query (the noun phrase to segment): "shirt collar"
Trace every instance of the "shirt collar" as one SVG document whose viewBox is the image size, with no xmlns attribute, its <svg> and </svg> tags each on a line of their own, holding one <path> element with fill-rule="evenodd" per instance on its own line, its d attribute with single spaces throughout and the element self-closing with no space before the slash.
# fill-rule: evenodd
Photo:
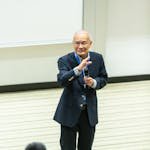
<svg viewBox="0 0 150 150">
<path fill-rule="evenodd" d="M 77 57 L 80 61 L 80 63 L 83 59 L 75 52 L 74 53 L 76 59 Z M 90 53 L 88 51 L 88 56 L 90 59 Z"/>
</svg>

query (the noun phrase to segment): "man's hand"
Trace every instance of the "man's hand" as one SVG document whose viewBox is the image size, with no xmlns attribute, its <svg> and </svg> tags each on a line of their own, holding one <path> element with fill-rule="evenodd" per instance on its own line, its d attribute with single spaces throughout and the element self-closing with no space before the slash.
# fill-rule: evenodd
<svg viewBox="0 0 150 150">
<path fill-rule="evenodd" d="M 82 60 L 82 61 L 77 67 L 78 70 L 81 71 L 87 66 L 93 62 L 91 61 L 89 61 L 89 57 L 86 58 Z"/>
<path fill-rule="evenodd" d="M 94 81 L 92 77 L 84 77 L 84 80 L 85 84 L 89 86 L 90 87 L 92 87 L 94 83 Z"/>
</svg>

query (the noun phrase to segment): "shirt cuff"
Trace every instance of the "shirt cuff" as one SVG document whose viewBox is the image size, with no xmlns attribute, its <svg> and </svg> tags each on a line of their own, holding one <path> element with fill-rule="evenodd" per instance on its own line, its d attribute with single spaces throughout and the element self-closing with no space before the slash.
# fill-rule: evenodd
<svg viewBox="0 0 150 150">
<path fill-rule="evenodd" d="M 91 88 L 95 89 L 97 85 L 97 82 L 94 78 L 93 80 L 93 86 L 92 84 Z"/>
<path fill-rule="evenodd" d="M 76 76 L 79 76 L 82 72 L 83 71 L 79 71 L 76 66 L 73 70 Z"/>
</svg>

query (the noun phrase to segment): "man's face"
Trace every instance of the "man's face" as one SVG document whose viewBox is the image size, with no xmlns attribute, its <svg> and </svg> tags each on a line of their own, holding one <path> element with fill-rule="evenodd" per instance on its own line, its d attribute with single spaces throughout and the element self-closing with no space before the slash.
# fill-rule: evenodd
<svg viewBox="0 0 150 150">
<path fill-rule="evenodd" d="M 73 44 L 75 51 L 80 57 L 85 58 L 87 57 L 89 49 L 92 43 L 90 39 L 89 40 L 89 35 L 88 34 L 83 32 L 84 33 L 79 33 L 75 34 L 73 41 Z"/>
</svg>

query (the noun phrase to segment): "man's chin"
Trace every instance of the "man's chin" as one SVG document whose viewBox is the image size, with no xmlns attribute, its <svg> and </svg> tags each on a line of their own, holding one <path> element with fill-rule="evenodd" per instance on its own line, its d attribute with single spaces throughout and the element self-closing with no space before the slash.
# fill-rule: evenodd
<svg viewBox="0 0 150 150">
<path fill-rule="evenodd" d="M 85 58 L 86 58 L 88 54 L 86 53 L 77 53 L 80 57 Z"/>
</svg>

